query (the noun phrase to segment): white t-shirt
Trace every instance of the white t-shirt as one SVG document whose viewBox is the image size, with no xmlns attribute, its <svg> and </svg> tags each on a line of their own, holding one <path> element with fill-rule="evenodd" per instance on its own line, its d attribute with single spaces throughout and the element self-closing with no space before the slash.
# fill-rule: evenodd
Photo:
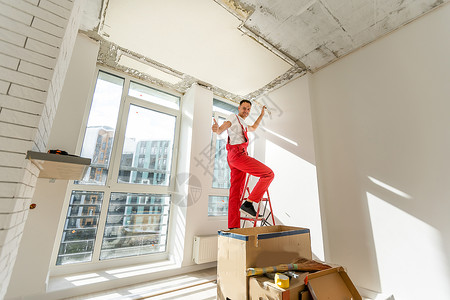
<svg viewBox="0 0 450 300">
<path fill-rule="evenodd" d="M 231 122 L 232 126 L 228 128 L 228 135 L 230 139 L 230 144 L 233 145 L 245 143 L 245 140 L 243 131 L 241 125 L 242 123 L 242 125 L 247 132 L 248 128 L 248 125 L 246 124 L 244 119 L 239 116 L 238 117 L 236 114 L 232 114 L 225 120 Z M 239 122 L 238 120 L 237 118 L 239 118 Z"/>
</svg>

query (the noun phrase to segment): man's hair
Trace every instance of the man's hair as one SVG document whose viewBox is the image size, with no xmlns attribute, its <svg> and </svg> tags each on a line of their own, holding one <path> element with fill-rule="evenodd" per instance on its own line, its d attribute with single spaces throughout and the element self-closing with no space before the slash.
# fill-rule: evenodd
<svg viewBox="0 0 450 300">
<path fill-rule="evenodd" d="M 240 105 L 242 105 L 244 103 L 249 103 L 251 105 L 253 104 L 248 100 L 245 99 L 240 101 Z"/>
</svg>

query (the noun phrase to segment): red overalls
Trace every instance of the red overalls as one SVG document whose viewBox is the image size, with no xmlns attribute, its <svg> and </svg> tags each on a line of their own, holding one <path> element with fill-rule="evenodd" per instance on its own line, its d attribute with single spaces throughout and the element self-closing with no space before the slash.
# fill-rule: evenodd
<svg viewBox="0 0 450 300">
<path fill-rule="evenodd" d="M 253 158 L 248 156 L 247 148 L 249 141 L 247 131 L 243 126 L 236 115 L 237 120 L 241 126 L 246 143 L 234 145 L 230 145 L 230 139 L 228 136 L 228 142 L 226 148 L 228 152 L 227 159 L 231 172 L 228 212 L 228 228 L 240 228 L 240 199 L 244 188 L 246 175 L 247 173 L 260 178 L 248 197 L 249 200 L 258 203 L 262 198 L 264 194 L 274 177 L 273 171 L 268 167 L 259 161 Z"/>
</svg>

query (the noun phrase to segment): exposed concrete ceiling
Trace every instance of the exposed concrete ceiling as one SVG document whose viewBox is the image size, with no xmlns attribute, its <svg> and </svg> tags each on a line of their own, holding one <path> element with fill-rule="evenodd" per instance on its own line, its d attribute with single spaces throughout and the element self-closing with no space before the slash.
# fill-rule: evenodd
<svg viewBox="0 0 450 300">
<path fill-rule="evenodd" d="M 184 92 L 194 82 L 199 82 L 211 88 L 216 94 L 234 100 L 242 98 L 254 98 L 283 84 L 291 79 L 302 75 L 308 70 L 313 72 L 325 66 L 413 20 L 450 0 L 354 0 L 350 1 L 334 0 L 182 0 L 161 1 L 152 0 L 89 0 L 85 10 L 85 17 L 80 28 L 103 43 L 98 57 L 100 63 L 122 70 L 140 78 Z M 171 75 L 180 78 L 180 82 L 167 80 Z M 169 73 L 169 77 L 159 76 L 157 70 Z M 133 58 L 140 63 L 132 63 Z M 138 66 L 145 66 L 137 71 Z M 153 68 L 157 71 L 149 72 Z"/>
<path fill-rule="evenodd" d="M 219 0 L 231 12 L 238 10 L 244 28 L 261 37 L 284 53 L 304 64 L 309 69 L 314 71 L 367 44 L 411 21 L 449 0 L 354 0 L 350 1 L 336 0 L 239 0 L 233 1 Z M 241 11 L 245 11 L 248 15 L 243 15 Z"/>
</svg>

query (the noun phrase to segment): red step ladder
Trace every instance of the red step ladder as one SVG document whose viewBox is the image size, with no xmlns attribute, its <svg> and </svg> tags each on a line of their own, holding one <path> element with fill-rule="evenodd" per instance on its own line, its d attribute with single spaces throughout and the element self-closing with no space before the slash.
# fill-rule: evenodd
<svg viewBox="0 0 450 300">
<path fill-rule="evenodd" d="M 264 195 L 265 195 L 257 205 L 256 213 L 255 217 L 250 217 L 242 216 L 242 212 L 240 217 L 241 223 L 241 228 L 244 228 L 247 221 L 253 223 L 253 227 L 256 227 L 258 223 L 262 226 L 270 226 L 275 225 L 275 221 L 270 199 L 269 192 L 267 189 Z M 243 192 L 241 196 L 240 203 L 240 207 L 244 201 L 248 199 L 248 195 L 250 195 L 250 190 L 248 186 L 250 179 L 251 174 L 247 174 L 247 175 Z M 261 213 L 262 217 L 257 218 Z M 269 218 L 271 218 L 272 223 L 271 224 Z M 247 198 L 246 196 L 247 193 Z"/>
</svg>

